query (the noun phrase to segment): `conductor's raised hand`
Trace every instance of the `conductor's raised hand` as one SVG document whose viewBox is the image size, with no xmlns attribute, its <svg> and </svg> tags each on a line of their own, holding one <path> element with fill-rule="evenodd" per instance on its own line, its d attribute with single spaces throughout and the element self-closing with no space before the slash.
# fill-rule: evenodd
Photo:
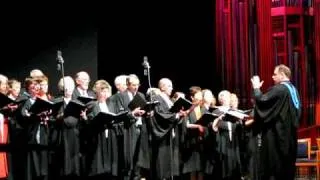
<svg viewBox="0 0 320 180">
<path fill-rule="evenodd" d="M 261 81 L 259 76 L 256 75 L 252 77 L 251 80 L 252 85 L 253 89 L 258 89 L 263 85 L 264 81 Z"/>
</svg>

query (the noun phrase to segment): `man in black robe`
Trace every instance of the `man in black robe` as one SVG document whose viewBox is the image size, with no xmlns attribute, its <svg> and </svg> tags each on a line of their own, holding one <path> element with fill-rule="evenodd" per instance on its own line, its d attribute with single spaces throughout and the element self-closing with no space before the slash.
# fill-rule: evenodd
<svg viewBox="0 0 320 180">
<path fill-rule="evenodd" d="M 182 111 L 176 112 L 171 112 L 170 109 L 173 105 L 173 103 L 170 98 L 172 90 L 172 81 L 166 78 L 164 78 L 159 81 L 159 88 L 161 92 L 160 94 L 155 96 L 154 99 L 160 103 L 156 106 L 154 110 L 154 116 L 150 119 L 150 123 L 152 136 L 152 153 L 151 166 L 152 172 L 151 179 L 160 180 L 177 178 L 180 174 L 180 165 L 181 161 L 180 156 L 180 146 L 181 132 L 185 126 L 181 123 L 183 119 L 181 118 L 186 116 L 186 112 Z"/>
<path fill-rule="evenodd" d="M 96 98 L 94 97 L 96 96 L 94 92 L 88 89 L 89 88 L 90 78 L 89 74 L 88 73 L 84 71 L 80 71 L 75 75 L 75 79 L 76 87 L 73 92 L 72 97 L 73 100 L 77 100 L 79 96 L 88 97 Z"/>
<path fill-rule="evenodd" d="M 119 159 L 122 164 L 122 173 L 123 179 L 140 179 L 141 174 L 140 173 L 140 168 L 137 164 L 140 147 L 140 144 L 145 142 L 140 142 L 140 138 L 144 119 L 143 121 L 142 115 L 144 115 L 145 111 L 139 107 L 132 109 L 128 108 L 130 103 L 136 95 L 142 97 L 140 98 L 145 99 L 145 95 L 138 91 L 140 85 L 140 81 L 138 77 L 134 74 L 130 74 L 127 78 L 127 90 L 124 91 L 115 96 L 114 99 L 116 106 L 118 112 L 125 111 L 129 111 L 127 119 L 124 120 L 123 129 L 123 142 L 122 150 L 119 150 L 119 153 L 123 153 L 123 159 Z"/>
<path fill-rule="evenodd" d="M 274 70 L 273 78 L 275 85 L 272 87 L 264 94 L 259 90 L 263 83 L 258 76 L 254 76 L 251 80 L 254 91 L 255 105 L 255 120 L 261 129 L 261 150 L 260 155 L 261 155 L 260 173 L 262 179 L 294 179 L 295 173 L 295 166 L 297 143 L 297 130 L 301 111 L 301 107 L 298 92 L 290 81 L 291 73 L 290 69 L 284 65 L 277 65 Z"/>
</svg>

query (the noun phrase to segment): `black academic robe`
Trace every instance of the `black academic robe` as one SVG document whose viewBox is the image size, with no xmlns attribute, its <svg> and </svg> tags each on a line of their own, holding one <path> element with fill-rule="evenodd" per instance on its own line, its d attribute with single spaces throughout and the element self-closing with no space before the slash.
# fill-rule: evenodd
<svg viewBox="0 0 320 180">
<path fill-rule="evenodd" d="M 218 150 L 218 143 L 217 139 L 218 137 L 218 133 L 212 130 L 212 123 L 209 123 L 207 127 L 206 126 L 205 136 L 203 140 L 203 170 L 205 179 L 212 179 L 217 178 L 221 171 L 218 167 L 220 166 L 220 154 Z"/>
<path fill-rule="evenodd" d="M 182 173 L 188 173 L 202 171 L 203 167 L 202 159 L 203 151 L 203 137 L 200 136 L 199 131 L 200 130 L 196 129 L 187 128 L 187 132 L 183 135 L 185 136 L 182 148 L 183 148 L 182 155 Z M 193 111 L 188 115 L 187 120 L 189 124 L 195 124 L 197 120 L 196 115 L 194 111 Z M 204 114 L 206 110 L 204 109 L 206 108 L 201 108 L 201 114 Z"/>
<path fill-rule="evenodd" d="M 60 126 L 60 146 L 58 154 L 60 165 L 59 163 L 60 171 L 60 175 L 64 177 L 68 176 L 77 177 L 83 174 L 84 168 L 83 162 L 81 158 L 82 154 L 81 153 L 81 130 L 83 129 L 84 123 L 80 118 L 80 114 L 76 116 L 77 115 L 65 114 L 64 109 L 67 105 L 64 101 L 64 106 L 60 110 L 58 116 L 57 123 L 61 123 Z M 60 117 L 59 115 L 64 115 Z"/>
<path fill-rule="evenodd" d="M 154 96 L 155 100 L 159 101 L 159 105 L 155 107 L 154 114 L 153 118 L 150 121 L 151 125 L 152 141 L 152 157 L 151 161 L 152 175 L 151 179 L 161 179 L 168 178 L 176 176 L 180 176 L 180 166 L 181 160 L 180 151 L 181 133 L 186 126 L 179 120 L 181 119 L 176 119 L 176 114 L 169 111 L 169 107 L 165 101 L 160 95 Z"/>
<path fill-rule="evenodd" d="M 258 154 L 259 148 L 260 134 L 255 134 L 254 135 L 253 130 L 255 126 L 255 122 L 253 122 L 253 123 L 249 125 L 245 125 L 243 124 L 241 136 L 239 136 L 240 144 L 240 155 L 241 159 L 242 173 L 244 177 L 249 177 L 247 178 L 259 180 L 259 175 L 257 171 L 259 169 L 255 166 L 257 165 L 259 160 L 257 156 L 259 153 Z M 254 117 L 254 111 L 250 111 L 250 117 Z"/>
<path fill-rule="evenodd" d="M 259 89 L 254 89 L 254 95 L 256 103 L 255 106 L 255 120 L 260 128 L 261 130 L 261 160 L 260 173 L 264 179 L 269 179 L 272 175 L 277 179 L 294 179 L 297 142 L 297 131 L 300 115 L 300 107 L 296 108 L 295 109 L 289 89 L 284 84 L 277 84 L 271 88 L 263 95 Z M 299 94 L 297 98 L 299 99 Z"/>
<path fill-rule="evenodd" d="M 218 168 L 214 171 L 219 172 L 219 176 L 223 179 L 240 179 L 241 173 L 241 165 L 239 145 L 239 138 L 240 134 L 239 129 L 242 125 L 237 120 L 232 117 L 228 116 L 225 116 L 219 124 L 218 128 L 219 128 L 218 132 L 216 137 L 217 143 L 218 161 L 218 165 L 214 168 Z M 231 122 L 231 129 L 232 133 L 230 136 L 230 132 L 228 129 L 228 123 Z"/>
<path fill-rule="evenodd" d="M 251 126 L 246 128 L 248 133 L 249 139 L 248 138 L 247 151 L 248 160 L 247 163 L 247 171 L 250 178 L 253 179 L 260 180 L 261 178 L 260 171 L 259 173 L 260 165 L 260 161 L 261 139 L 261 133 L 257 133 L 256 129 L 255 131 L 256 126 L 256 122 L 254 122 Z"/>
<path fill-rule="evenodd" d="M 147 116 L 146 117 L 142 119 L 141 132 L 140 131 L 139 146 L 140 144 L 138 155 L 137 166 L 141 168 L 142 168 L 142 173 L 147 173 L 145 174 L 141 174 L 144 176 L 149 176 L 150 165 L 151 157 L 151 145 L 150 145 L 152 137 L 151 136 L 150 132 L 151 128 L 150 121 L 151 117 Z"/>
<path fill-rule="evenodd" d="M 116 101 L 116 106 L 117 112 L 125 111 L 129 111 L 128 118 L 124 120 L 123 127 L 123 144 L 122 148 L 121 153 L 123 153 L 123 161 L 122 170 L 121 176 L 132 178 L 138 176 L 137 164 L 140 148 L 140 142 L 141 144 L 140 138 L 142 126 L 139 125 L 139 127 L 134 123 L 138 120 L 130 113 L 130 110 L 128 106 L 131 100 L 129 98 L 128 91 L 125 91 L 120 93 L 115 97 Z M 145 99 L 145 96 L 141 92 L 137 92 L 139 95 Z"/>
<path fill-rule="evenodd" d="M 44 179 L 48 177 L 49 173 L 49 168 L 48 170 L 49 162 L 48 145 L 49 127 L 46 122 L 41 121 L 39 117 L 35 115 L 27 116 L 26 112 L 29 111 L 32 106 L 32 102 L 29 98 L 24 104 L 21 109 L 21 113 L 24 120 L 23 120 L 26 126 L 27 150 L 27 158 L 25 171 L 26 171 L 26 180 L 40 179 Z M 39 134 L 41 136 L 38 138 Z"/>
<path fill-rule="evenodd" d="M 94 119 L 101 110 L 98 102 L 95 102 L 91 111 L 88 115 L 87 136 L 88 147 L 85 156 L 86 167 L 88 176 L 95 176 L 103 174 L 107 175 L 117 176 L 119 175 L 118 160 L 119 153 L 118 144 L 118 138 L 117 136 L 119 132 L 120 124 L 116 124 L 109 122 L 105 121 L 102 119 Z M 107 105 L 109 112 L 116 113 L 114 101 L 108 100 Z M 109 131 L 105 132 L 106 128 Z"/>
</svg>

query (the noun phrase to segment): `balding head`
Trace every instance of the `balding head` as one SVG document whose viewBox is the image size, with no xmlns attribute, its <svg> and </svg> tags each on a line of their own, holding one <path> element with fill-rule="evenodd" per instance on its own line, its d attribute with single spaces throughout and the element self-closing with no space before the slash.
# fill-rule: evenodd
<svg viewBox="0 0 320 180">
<path fill-rule="evenodd" d="M 75 77 L 75 79 L 77 87 L 78 87 L 83 90 L 87 90 L 89 86 L 90 78 L 89 74 L 88 73 L 84 71 L 81 71 L 77 73 Z"/>
<path fill-rule="evenodd" d="M 44 73 L 39 69 L 33 69 L 34 70 L 31 70 L 29 75 L 31 76 L 29 77 L 35 78 L 44 76 Z"/>
<path fill-rule="evenodd" d="M 283 64 L 282 64 L 275 66 L 274 72 L 272 77 L 273 79 L 275 84 L 278 84 L 284 81 L 289 81 L 291 77 L 291 72 L 290 68 Z"/>
<path fill-rule="evenodd" d="M 158 86 L 161 92 L 162 92 L 168 95 L 169 96 L 171 95 L 173 88 L 172 81 L 170 79 L 166 78 L 163 78 L 159 80 Z"/>
</svg>

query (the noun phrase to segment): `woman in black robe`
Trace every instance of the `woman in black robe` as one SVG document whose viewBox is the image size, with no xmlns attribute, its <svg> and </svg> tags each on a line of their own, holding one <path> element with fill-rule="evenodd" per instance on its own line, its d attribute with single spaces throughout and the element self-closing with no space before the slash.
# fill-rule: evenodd
<svg viewBox="0 0 320 180">
<path fill-rule="evenodd" d="M 88 117 L 86 129 L 87 146 L 85 155 L 84 153 L 85 158 L 87 173 L 88 178 L 93 179 L 116 179 L 119 175 L 120 171 L 119 164 L 119 157 L 118 140 L 117 136 L 121 131 L 121 125 L 122 123 L 119 118 L 118 121 L 115 119 L 109 119 L 99 113 L 110 113 L 112 114 L 116 112 L 116 108 L 115 103 L 110 99 L 112 87 L 104 80 L 99 80 L 95 82 L 94 89 L 96 93 L 97 97 L 97 101 L 93 103 L 93 107 L 87 115 Z"/>
<path fill-rule="evenodd" d="M 63 99 L 64 103 L 57 115 L 56 120 L 58 135 L 58 140 L 59 148 L 57 148 L 55 153 L 56 161 L 53 163 L 56 165 L 51 167 L 59 168 L 58 172 L 61 179 L 70 179 L 68 178 L 79 179 L 83 174 L 84 166 L 82 162 L 82 156 L 80 146 L 81 145 L 80 132 L 83 126 L 83 121 L 81 121 L 85 115 L 85 114 L 78 111 L 73 112 L 68 110 L 66 110 L 71 101 L 76 101 L 71 99 L 74 91 L 75 85 L 74 81 L 69 75 L 63 78 L 65 79 L 60 79 L 58 86 L 61 91 L 65 93 Z"/>
<path fill-rule="evenodd" d="M 49 113 L 48 109 L 39 111 L 35 108 L 33 113 L 33 105 L 35 104 L 41 89 L 40 82 L 44 79 L 28 78 L 26 80 L 26 87 L 30 95 L 30 97 L 24 104 L 21 109 L 21 112 L 25 127 L 26 127 L 27 139 L 28 146 L 27 149 L 27 162 L 25 170 L 26 170 L 26 180 L 44 180 L 48 179 L 49 175 L 49 156 L 48 152 L 49 138 L 49 126 L 48 122 L 49 118 Z"/>
</svg>

